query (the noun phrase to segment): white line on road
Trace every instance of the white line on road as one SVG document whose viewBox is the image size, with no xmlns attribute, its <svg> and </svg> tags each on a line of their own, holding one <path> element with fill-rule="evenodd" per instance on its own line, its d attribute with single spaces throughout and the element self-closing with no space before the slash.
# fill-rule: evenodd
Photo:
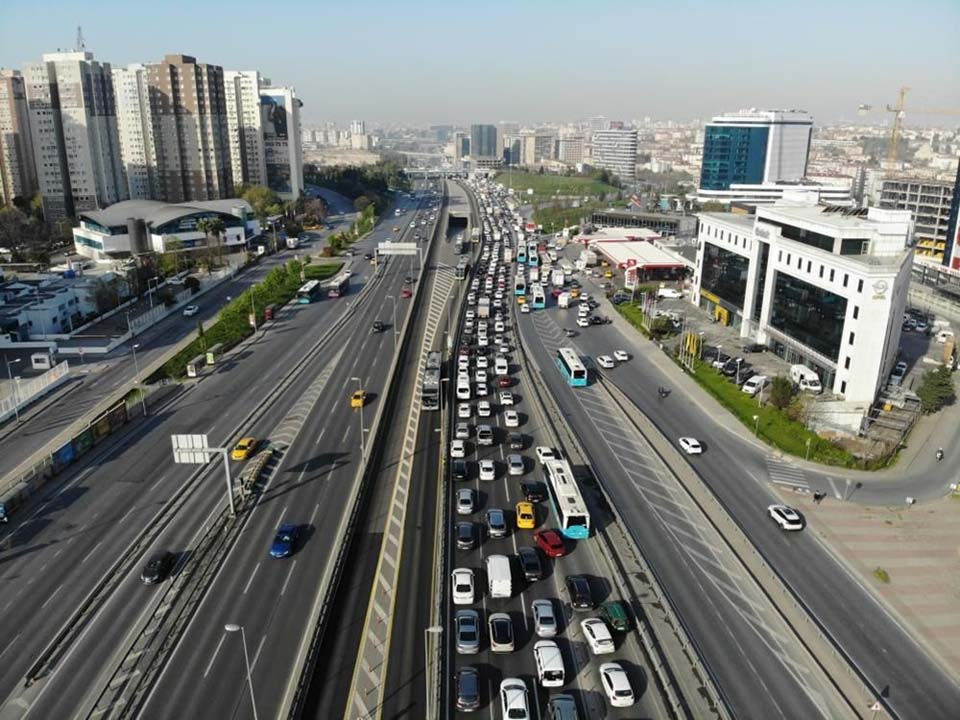
<svg viewBox="0 0 960 720">
<path fill-rule="evenodd" d="M 326 428 L 323 428 L 318 435 L 316 441 L 315 445 L 318 447 L 325 433 Z"/>
<path fill-rule="evenodd" d="M 210 659 L 203 675 L 204 679 L 207 677 L 211 669 L 220 650 L 226 636 L 225 632 L 221 634 L 220 639 Z"/>
<path fill-rule="evenodd" d="M 251 664 L 251 674 L 256 665 L 261 651 L 264 643 L 266 639 L 266 633 L 261 639 L 259 643 L 253 660 Z"/>
<path fill-rule="evenodd" d="M 261 564 L 262 563 L 258 562 L 250 576 L 246 585 L 243 591 L 243 595 L 247 593 L 258 570 Z"/>
<path fill-rule="evenodd" d="M 290 568 L 283 584 L 280 592 L 280 596 L 283 596 L 296 565 L 297 560 L 294 560 Z"/>
<path fill-rule="evenodd" d="M 319 509 L 319 503 L 317 503 L 314 508 L 311 514 L 309 523 L 312 525 L 314 520 L 315 520 L 317 513 Z"/>
<path fill-rule="evenodd" d="M 86 554 L 79 564 L 84 564 L 89 557 L 93 554 L 102 543 L 103 541 L 101 540 Z"/>
<path fill-rule="evenodd" d="M 13 646 L 18 640 L 20 636 L 19 632 L 4 648 L 0 653 L 0 658 L 2 658 L 5 653 L 10 650 Z"/>
<path fill-rule="evenodd" d="M 40 607 L 42 609 L 57 595 L 62 588 L 64 584 L 60 584 L 54 591 L 51 595 L 50 594 Z"/>
</svg>

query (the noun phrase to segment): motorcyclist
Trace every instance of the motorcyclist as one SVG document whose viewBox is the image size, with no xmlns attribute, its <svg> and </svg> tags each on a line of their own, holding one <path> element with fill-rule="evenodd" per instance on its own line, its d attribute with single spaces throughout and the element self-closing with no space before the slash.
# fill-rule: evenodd
<svg viewBox="0 0 960 720">
<path fill-rule="evenodd" d="M 944 456 L 944 451 L 942 447 L 936 451 L 936 457 L 938 462 L 942 460 Z"/>
<path fill-rule="evenodd" d="M 658 393 L 661 399 L 666 397 L 669 393 L 668 389 L 662 386 L 658 386 Z"/>
</svg>

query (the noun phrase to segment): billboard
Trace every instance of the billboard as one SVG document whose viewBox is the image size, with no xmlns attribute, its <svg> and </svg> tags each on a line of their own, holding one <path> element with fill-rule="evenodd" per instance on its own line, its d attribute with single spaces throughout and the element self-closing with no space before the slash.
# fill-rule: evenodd
<svg viewBox="0 0 960 720">
<path fill-rule="evenodd" d="M 290 141 L 288 125 L 288 109 L 284 103 L 284 96 L 262 94 L 260 106 L 267 180 L 268 187 L 278 193 L 292 193 L 292 182 L 290 160 Z"/>
</svg>

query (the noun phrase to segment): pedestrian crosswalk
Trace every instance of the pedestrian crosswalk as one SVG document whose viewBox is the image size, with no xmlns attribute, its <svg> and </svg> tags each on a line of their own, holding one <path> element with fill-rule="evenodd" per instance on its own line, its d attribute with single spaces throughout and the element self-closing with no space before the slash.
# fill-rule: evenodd
<svg viewBox="0 0 960 720">
<path fill-rule="evenodd" d="M 805 473 L 802 469 L 783 460 L 773 457 L 767 456 L 766 461 L 768 476 L 771 483 L 787 488 L 803 492 L 810 492 L 810 486 Z"/>
</svg>

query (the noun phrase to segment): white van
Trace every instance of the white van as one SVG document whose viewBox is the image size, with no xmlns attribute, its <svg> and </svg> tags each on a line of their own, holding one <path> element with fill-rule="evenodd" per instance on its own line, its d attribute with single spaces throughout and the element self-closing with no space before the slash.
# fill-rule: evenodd
<svg viewBox="0 0 960 720">
<path fill-rule="evenodd" d="M 456 392 L 456 396 L 458 400 L 470 400 L 471 396 L 471 389 L 469 379 L 465 382 L 458 382 Z"/>
<path fill-rule="evenodd" d="M 742 384 L 741 391 L 751 396 L 754 396 L 770 383 L 769 379 L 763 375 L 755 375 Z"/>
<path fill-rule="evenodd" d="M 542 687 L 562 687 L 565 682 L 565 671 L 559 646 L 552 640 L 540 640 L 534 644 L 534 657 L 539 681 Z"/>
<path fill-rule="evenodd" d="M 791 381 L 802 391 L 818 394 L 822 393 L 822 388 L 818 374 L 816 372 L 802 364 L 795 364 L 791 366 L 790 377 Z"/>
<path fill-rule="evenodd" d="M 494 366 L 495 374 L 500 375 L 508 375 L 508 363 L 505 357 L 501 356 L 496 356 Z"/>
<path fill-rule="evenodd" d="M 490 597 L 495 598 L 508 598 L 512 596 L 512 578 L 510 565 L 508 556 L 503 555 L 491 555 L 486 558 L 486 571 L 488 583 L 488 589 Z"/>
</svg>

